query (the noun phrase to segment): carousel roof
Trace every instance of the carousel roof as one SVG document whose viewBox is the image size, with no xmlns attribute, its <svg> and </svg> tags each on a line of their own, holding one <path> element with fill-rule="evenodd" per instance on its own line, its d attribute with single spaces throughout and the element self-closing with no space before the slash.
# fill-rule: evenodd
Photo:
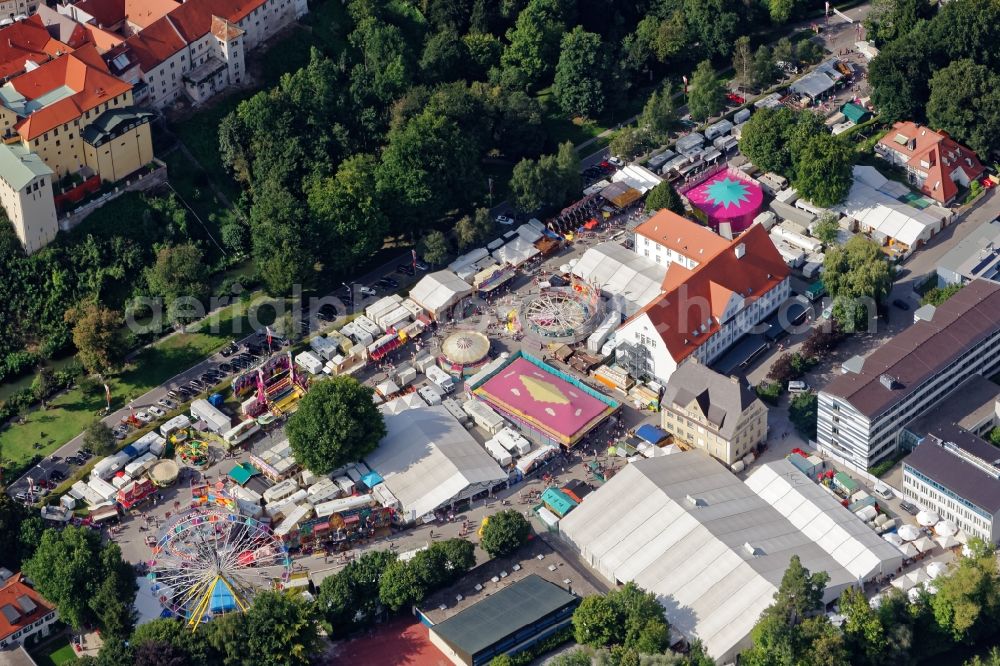
<svg viewBox="0 0 1000 666">
<path fill-rule="evenodd" d="M 443 355 L 452 363 L 460 365 L 467 365 L 477 363 L 488 355 L 490 348 L 490 341 L 486 335 L 477 331 L 459 331 L 446 338 L 442 346 Z"/>
</svg>

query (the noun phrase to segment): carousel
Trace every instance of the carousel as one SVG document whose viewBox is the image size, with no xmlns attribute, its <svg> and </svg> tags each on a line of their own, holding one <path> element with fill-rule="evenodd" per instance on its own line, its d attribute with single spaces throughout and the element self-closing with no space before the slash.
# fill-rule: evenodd
<svg viewBox="0 0 1000 666">
<path fill-rule="evenodd" d="M 462 330 L 449 335 L 442 344 L 441 353 L 438 359 L 440 367 L 447 372 L 456 377 L 470 376 L 476 373 L 489 362 L 490 340 L 486 335 L 478 331 L 468 330 Z"/>
</svg>

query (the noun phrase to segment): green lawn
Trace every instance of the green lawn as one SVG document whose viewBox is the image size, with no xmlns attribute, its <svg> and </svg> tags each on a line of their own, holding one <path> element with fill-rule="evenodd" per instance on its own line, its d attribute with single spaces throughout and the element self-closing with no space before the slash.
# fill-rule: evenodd
<svg viewBox="0 0 1000 666">
<path fill-rule="evenodd" d="M 259 308 L 257 318 L 263 326 L 274 322 L 273 308 L 260 306 L 269 300 L 264 297 L 256 297 L 253 301 L 237 303 L 229 306 L 191 330 L 171 336 L 142 351 L 128 369 L 108 381 L 112 394 L 112 409 L 119 409 L 178 373 L 187 369 L 219 349 L 235 337 L 242 337 L 253 331 L 249 324 L 248 309 L 251 305 Z M 35 410 L 26 415 L 26 423 L 11 426 L 0 432 L 0 450 L 5 458 L 18 462 L 26 461 L 36 454 L 47 455 L 83 431 L 106 405 L 102 395 L 87 398 L 78 388 L 56 398 L 46 410 Z M 42 449 L 33 448 L 36 443 L 42 443 Z"/>
<path fill-rule="evenodd" d="M 64 640 L 50 643 L 42 647 L 41 650 L 35 650 L 31 651 L 31 656 L 39 666 L 59 666 L 78 661 L 75 651 L 68 641 Z"/>
</svg>

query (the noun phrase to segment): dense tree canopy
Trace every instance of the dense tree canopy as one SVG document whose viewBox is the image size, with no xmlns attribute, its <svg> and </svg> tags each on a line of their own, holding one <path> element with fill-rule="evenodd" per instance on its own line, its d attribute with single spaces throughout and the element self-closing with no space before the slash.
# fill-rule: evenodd
<svg viewBox="0 0 1000 666">
<path fill-rule="evenodd" d="M 725 107 L 725 89 L 710 62 L 706 60 L 700 63 L 691 76 L 688 95 L 688 107 L 692 118 L 702 122 L 718 113 Z"/>
<path fill-rule="evenodd" d="M 679 215 L 683 215 L 685 211 L 682 201 L 670 182 L 665 180 L 657 185 L 648 193 L 645 202 L 645 208 L 647 212 L 654 212 L 665 208 Z"/>
<path fill-rule="evenodd" d="M 629 582 L 622 588 L 614 589 L 605 595 L 586 596 L 574 613 L 573 623 L 576 642 L 596 648 L 618 646 L 628 649 L 634 649 L 643 654 L 660 654 L 669 646 L 669 627 L 665 615 L 665 610 L 653 594 L 641 590 L 633 583 Z"/>
<path fill-rule="evenodd" d="M 302 400 L 297 411 L 289 419 L 286 431 L 297 461 L 312 472 L 323 475 L 346 463 L 355 462 L 374 450 L 386 432 L 383 418 L 372 400 L 372 389 L 347 376 L 338 376 L 315 384 Z"/>
<path fill-rule="evenodd" d="M 509 509 L 492 515 L 482 530 L 481 547 L 494 557 L 508 554 L 514 551 L 526 542 L 531 533 L 531 525 L 517 510 Z"/>
<path fill-rule="evenodd" d="M 72 341 L 78 352 L 78 359 L 88 371 L 98 373 L 108 372 L 120 366 L 126 351 L 126 339 L 121 328 L 122 322 L 121 314 L 99 304 L 90 302 L 66 311 L 65 319 L 72 324 Z"/>
<path fill-rule="evenodd" d="M 59 607 L 60 618 L 72 627 L 81 628 L 88 621 L 96 620 L 111 636 L 124 637 L 130 633 L 134 621 L 132 606 L 136 592 L 135 574 L 130 565 L 123 561 L 118 545 L 112 542 L 102 545 L 100 535 L 87 527 L 67 527 L 61 530 L 45 530 L 35 552 L 23 565 L 23 571 L 33 582 L 40 593 Z"/>
<path fill-rule="evenodd" d="M 854 150 L 852 146 L 839 138 L 824 132 L 811 138 L 803 144 L 794 157 L 794 185 L 803 198 L 819 206 L 827 207 L 840 203 L 849 192 L 853 181 Z"/>
<path fill-rule="evenodd" d="M 947 131 L 951 136 L 986 158 L 1000 145 L 1000 74 L 968 59 L 960 59 L 935 72 L 930 82 L 930 95 L 926 108 L 928 120 L 932 127 Z"/>
<path fill-rule="evenodd" d="M 580 25 L 562 37 L 559 60 L 556 67 L 553 91 L 555 96 L 564 112 L 572 116 L 592 117 L 598 115 L 604 108 L 607 83 L 610 75 L 607 53 L 599 34 L 585 32 Z"/>
<path fill-rule="evenodd" d="M 864 330 L 870 317 L 874 316 L 877 305 L 886 299 L 892 286 L 894 271 L 878 244 L 862 236 L 854 236 L 843 246 L 828 250 L 825 256 L 823 278 L 824 284 L 833 301 L 833 316 L 844 331 Z"/>
</svg>

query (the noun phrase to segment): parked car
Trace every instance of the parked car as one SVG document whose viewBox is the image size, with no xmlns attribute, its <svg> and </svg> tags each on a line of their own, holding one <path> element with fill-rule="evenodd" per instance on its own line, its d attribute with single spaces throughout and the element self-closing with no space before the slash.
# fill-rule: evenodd
<svg viewBox="0 0 1000 666">
<path fill-rule="evenodd" d="M 367 286 L 360 286 L 359 291 L 362 296 L 372 297 L 378 294 L 377 290 L 371 287 Z M 411 274 L 412 276 L 412 268 L 410 268 Z"/>
<path fill-rule="evenodd" d="M 620 157 L 616 156 L 611 156 L 608 160 L 609 164 L 619 168 L 624 166 L 624 162 Z"/>
<path fill-rule="evenodd" d="M 728 93 L 726 96 L 727 99 L 734 104 L 740 105 L 745 103 L 745 98 L 735 93 Z"/>
<path fill-rule="evenodd" d="M 504 215 L 499 215 L 494 219 L 498 224 L 507 225 L 513 225 L 515 220 L 511 217 Z"/>
<path fill-rule="evenodd" d="M 808 384 L 803 381 L 788 381 L 788 391 L 791 393 L 804 393 L 810 390 Z"/>
<path fill-rule="evenodd" d="M 411 265 L 407 264 L 399 264 L 397 267 L 397 271 L 402 274 L 410 276 L 414 276 L 414 270 Z"/>
<path fill-rule="evenodd" d="M 908 303 L 901 299 L 895 299 L 891 302 L 894 306 L 904 311 L 909 311 L 910 307 Z"/>
<path fill-rule="evenodd" d="M 165 416 L 165 412 L 157 406 L 151 406 L 147 408 L 148 413 L 155 418 L 161 418 Z"/>
<path fill-rule="evenodd" d="M 176 404 L 172 400 L 164 399 L 159 400 L 157 404 L 161 407 L 166 410 L 172 410 L 176 408 Z"/>
<path fill-rule="evenodd" d="M 415 263 L 416 268 L 421 271 L 424 272 L 428 271 L 430 267 L 428 264 L 423 261 L 418 259 Z"/>
<path fill-rule="evenodd" d="M 881 483 L 876 483 L 873 489 L 875 493 L 884 499 L 888 500 L 894 497 L 892 490 L 887 486 Z"/>
<path fill-rule="evenodd" d="M 66 464 L 73 466 L 77 466 L 82 465 L 85 461 L 84 459 L 73 456 L 68 456 L 65 460 Z"/>
<path fill-rule="evenodd" d="M 52 470 L 49 474 L 50 481 L 56 482 L 60 482 L 66 478 L 64 473 L 59 470 Z"/>
<path fill-rule="evenodd" d="M 906 501 L 900 501 L 900 508 L 911 515 L 915 515 L 919 512 L 916 506 Z"/>
<path fill-rule="evenodd" d="M 136 413 L 136 418 L 137 418 L 144 423 L 148 423 L 152 422 L 153 418 L 151 414 L 146 411 L 140 411 Z"/>
<path fill-rule="evenodd" d="M 390 276 L 385 276 L 379 280 L 379 283 L 385 283 L 388 287 L 395 288 L 399 288 L 399 282 Z"/>
</svg>

